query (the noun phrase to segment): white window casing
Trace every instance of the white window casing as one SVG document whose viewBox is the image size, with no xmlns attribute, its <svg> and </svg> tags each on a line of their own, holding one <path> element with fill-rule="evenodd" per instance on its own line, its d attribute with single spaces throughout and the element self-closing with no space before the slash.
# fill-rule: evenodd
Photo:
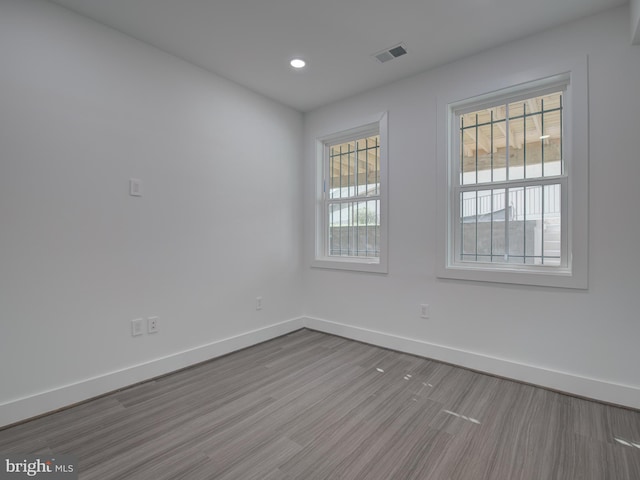
<svg viewBox="0 0 640 480">
<path fill-rule="evenodd" d="M 587 57 L 581 59 L 555 63 L 508 75 L 488 74 L 482 79 L 470 79 L 438 99 L 437 123 L 438 203 L 438 249 L 437 276 L 441 278 L 583 289 L 588 287 L 588 110 Z M 502 105 L 552 93 L 561 91 L 561 142 L 562 170 L 556 174 L 532 176 L 528 178 L 526 173 L 520 178 L 509 179 L 509 156 L 506 154 L 506 178 L 494 179 L 493 153 L 491 157 L 491 178 L 480 181 L 477 159 L 478 140 L 476 140 L 475 180 L 465 184 L 465 175 L 472 172 L 463 171 L 464 135 L 460 120 L 461 116 Z M 530 193 L 532 198 L 539 192 L 560 192 L 557 199 L 560 218 L 560 255 L 552 261 L 545 257 L 535 263 L 522 253 L 523 263 L 512 263 L 508 256 L 478 254 L 478 219 L 481 215 L 480 201 L 490 201 L 491 220 L 484 220 L 491 227 L 491 244 L 493 245 L 493 225 L 501 225 L 508 240 L 508 215 L 512 215 L 512 205 L 507 203 L 511 192 L 526 200 Z M 473 217 L 465 217 L 466 211 L 475 211 L 475 257 L 468 254 L 469 239 L 464 234 L 467 222 L 473 222 Z M 494 199 L 498 199 L 503 191 L 503 207 L 504 222 L 494 224 Z M 479 137 L 478 129 L 468 131 L 470 138 Z M 491 116 L 491 129 L 496 123 Z M 525 238 L 526 222 L 522 222 Z"/>
<path fill-rule="evenodd" d="M 352 126 L 316 139 L 316 193 L 315 197 L 316 209 L 314 257 L 311 262 L 312 267 L 379 273 L 387 273 L 388 265 L 387 193 L 388 187 L 388 133 L 387 116 L 386 112 L 353 123 Z M 376 147 L 379 155 L 379 182 L 370 189 L 369 185 L 354 185 L 330 188 L 331 177 L 330 170 L 330 156 L 331 148 L 346 143 L 365 139 L 375 136 L 379 139 Z M 343 239 L 338 242 L 330 240 L 330 229 L 334 234 L 336 229 L 340 231 L 352 229 L 356 234 L 363 229 L 363 225 L 353 225 L 353 212 L 342 219 L 343 211 L 363 206 L 375 205 L 375 213 L 370 214 L 376 217 L 375 225 L 376 235 L 375 247 L 360 250 L 352 242 L 348 242 L 349 248 L 342 250 Z M 365 234 L 369 232 L 369 220 L 367 219 L 364 226 Z M 339 221 L 332 218 L 336 214 L 340 215 Z"/>
</svg>

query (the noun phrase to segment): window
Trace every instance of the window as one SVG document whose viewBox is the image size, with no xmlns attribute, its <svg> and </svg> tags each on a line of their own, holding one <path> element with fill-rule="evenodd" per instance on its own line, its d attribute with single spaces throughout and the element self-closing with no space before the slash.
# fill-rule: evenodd
<svg viewBox="0 0 640 480">
<path fill-rule="evenodd" d="M 442 193 L 444 239 L 440 253 L 444 260 L 438 272 L 440 277 L 539 285 L 586 288 L 586 168 L 586 87 L 582 96 L 576 94 L 587 81 L 575 72 L 568 72 L 446 104 L 447 139 L 443 158 L 446 190 Z M 576 112 L 585 116 L 578 119 Z"/>
<path fill-rule="evenodd" d="M 563 164 L 562 120 L 564 89 L 557 91 L 555 86 L 549 94 L 526 94 L 524 98 L 494 103 L 490 107 L 465 113 L 455 111 L 456 122 L 459 126 L 455 147 L 459 153 L 458 180 L 452 187 L 459 209 L 454 206 L 455 218 L 456 255 L 459 262 L 475 262 L 557 266 L 567 266 L 566 230 L 562 224 L 562 211 L 566 209 L 566 201 L 562 202 L 562 193 L 567 187 L 567 176 Z"/>
<path fill-rule="evenodd" d="M 328 173 L 325 178 L 326 183 L 325 198 L 328 227 L 328 256 L 379 258 L 380 194 L 380 134 L 376 134 L 336 144 L 327 144 L 328 164 Z"/>
<path fill-rule="evenodd" d="M 312 266 L 386 273 L 386 114 L 380 120 L 321 138 L 317 141 L 318 175 L 316 254 Z"/>
</svg>

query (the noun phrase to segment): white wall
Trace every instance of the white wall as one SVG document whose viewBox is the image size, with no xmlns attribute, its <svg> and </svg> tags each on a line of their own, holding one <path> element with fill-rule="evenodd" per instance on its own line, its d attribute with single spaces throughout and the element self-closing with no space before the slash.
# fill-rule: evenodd
<svg viewBox="0 0 640 480">
<path fill-rule="evenodd" d="M 640 203 L 640 164 L 638 160 L 640 48 L 629 45 L 629 10 L 626 6 L 518 41 L 311 112 L 305 116 L 305 282 L 309 323 L 326 330 L 591 397 L 640 408 L 640 372 L 637 355 L 640 335 L 640 271 L 638 207 Z M 529 64 L 541 64 L 589 55 L 590 188 L 589 287 L 586 291 L 436 279 L 436 263 L 436 111 L 437 98 L 474 76 L 483 82 L 500 75 L 526 70 Z M 387 110 L 389 115 L 389 275 L 378 275 L 310 268 L 314 231 L 314 139 L 335 124 Z M 418 317 L 420 303 L 431 304 L 431 319 L 425 320 Z"/>
<path fill-rule="evenodd" d="M 49 3 L 32 0 L 3 0 L 0 6 L 0 422 L 1 426 L 220 354 L 305 325 L 609 401 L 640 407 L 640 376 L 637 366 L 640 257 L 637 253 L 640 164 L 635 146 L 640 124 L 637 80 L 640 76 L 640 49 L 629 44 L 628 8 L 618 9 L 516 42 L 312 112 L 302 115 L 152 48 Z M 539 62 L 589 54 L 590 67 L 590 288 L 580 291 L 440 280 L 436 278 L 436 99 L 457 79 L 509 70 L 529 59 Z M 318 132 L 329 132 L 353 118 L 389 111 L 390 206 L 390 255 L 388 276 L 309 268 L 313 242 L 313 141 Z M 154 315 L 160 316 L 160 333 L 131 338 L 129 320 Z M 144 196 L 136 199 L 127 195 L 130 176 L 143 180 Z M 418 304 L 431 304 L 431 320 L 418 317 Z M 264 297 L 264 310 L 255 312 L 254 299 Z"/>
<path fill-rule="evenodd" d="M 296 326 L 282 323 L 302 313 L 301 292 L 300 162 L 302 131 L 302 115 L 142 43 L 49 3 L 32 0 L 2 0 L 0 7 L 0 329 L 0 426 L 275 335 Z M 133 338 L 130 334 L 130 319 L 159 315 L 160 333 Z M 139 199 L 128 195 L 129 177 L 142 179 L 144 196 Z M 255 296 L 262 295 L 265 308 L 255 311 Z"/>
</svg>

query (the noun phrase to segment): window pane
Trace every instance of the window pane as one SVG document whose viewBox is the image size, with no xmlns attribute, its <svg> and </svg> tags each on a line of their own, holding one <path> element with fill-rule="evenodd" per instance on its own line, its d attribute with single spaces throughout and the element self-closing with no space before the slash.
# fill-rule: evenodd
<svg viewBox="0 0 640 480">
<path fill-rule="evenodd" d="M 461 212 L 462 248 L 461 257 L 463 261 L 547 265 L 560 265 L 561 259 L 561 185 L 555 184 L 545 186 L 537 185 L 526 187 L 503 189 L 484 190 L 465 192 L 461 195 Z"/>
<path fill-rule="evenodd" d="M 329 199 L 343 198 L 345 199 L 363 196 L 379 195 L 380 171 L 379 136 L 377 135 L 353 141 L 330 146 L 329 167 Z"/>
<path fill-rule="evenodd" d="M 362 194 L 367 196 L 376 195 L 380 195 L 380 154 L 379 135 L 375 135 L 360 141 L 361 146 L 360 155 L 360 162 L 359 167 L 365 174 L 362 181 L 358 184 L 367 186 Z"/>
<path fill-rule="evenodd" d="M 508 172 L 508 178 L 511 180 L 524 179 L 524 166 L 526 151 L 525 141 L 526 137 L 525 128 L 525 101 L 519 101 L 508 104 L 508 121 L 507 125 L 508 129 L 509 139 Z"/>
<path fill-rule="evenodd" d="M 551 111 L 543 114 L 543 125 L 544 129 L 541 142 L 542 142 L 544 165 L 544 176 L 553 176 L 562 174 L 562 142 L 561 119 L 561 110 Z"/>
<path fill-rule="evenodd" d="M 524 262 L 530 264 L 542 264 L 543 248 L 543 230 L 542 226 L 543 210 L 542 206 L 543 198 L 543 186 L 532 186 L 525 189 L 525 216 L 523 220 L 525 232 L 524 247 L 526 257 Z"/>
<path fill-rule="evenodd" d="M 344 156 L 348 165 L 347 172 L 346 184 L 343 182 L 342 198 L 347 198 L 351 197 L 355 195 L 356 177 L 356 168 L 355 148 L 354 150 L 355 145 L 350 143 L 349 146 L 349 150 L 346 156 Z M 344 189 L 345 185 L 348 188 Z"/>
<path fill-rule="evenodd" d="M 509 180 L 520 180 L 526 178 L 539 178 L 562 174 L 562 93 L 556 93 L 530 98 L 460 115 L 460 137 L 461 185 L 470 185 L 507 180 L 507 167 Z"/>
<path fill-rule="evenodd" d="M 505 248 L 506 242 L 505 229 L 506 221 L 510 215 L 509 210 L 505 208 L 505 189 L 495 189 L 491 190 L 482 190 L 470 192 L 464 192 L 461 196 L 462 221 L 461 225 L 462 235 L 462 261 L 493 262 L 505 262 Z"/>
<path fill-rule="evenodd" d="M 542 177 L 542 149 L 544 140 L 541 140 L 542 132 L 542 113 L 536 113 L 525 118 L 525 125 L 526 139 L 525 148 L 526 152 L 525 165 L 525 178 L 538 178 Z"/>
<path fill-rule="evenodd" d="M 462 260 L 475 260 L 477 252 L 477 202 L 477 196 L 475 191 L 473 192 L 463 192 L 461 196 L 461 221 L 462 243 Z"/>
<path fill-rule="evenodd" d="M 467 127 L 476 126 L 477 112 L 472 112 L 467 114 L 461 115 L 461 128 L 463 127 Z"/>
<path fill-rule="evenodd" d="M 506 116 L 506 110 L 505 105 L 499 105 L 497 106 L 489 109 L 492 113 L 492 117 L 494 122 L 505 120 Z"/>
<path fill-rule="evenodd" d="M 506 243 L 505 230 L 506 221 L 509 216 L 508 210 L 506 208 L 506 193 L 505 189 L 494 189 L 492 193 L 492 256 L 491 260 L 494 262 L 505 262 L 505 247 Z"/>
<path fill-rule="evenodd" d="M 494 147 L 493 160 L 493 181 L 502 181 L 506 180 L 506 153 L 507 155 L 506 121 L 503 119 L 494 123 L 493 134 Z"/>
<path fill-rule="evenodd" d="M 370 200 L 333 203 L 329 205 L 329 256 L 354 256 L 379 257 L 380 233 L 380 200 Z"/>
<path fill-rule="evenodd" d="M 512 188 L 508 190 L 508 199 L 511 216 L 508 227 L 507 238 L 508 263 L 524 263 L 526 242 L 525 237 L 525 223 L 526 214 L 524 188 Z"/>
<path fill-rule="evenodd" d="M 526 178 L 538 178 L 562 174 L 561 153 L 562 149 L 561 118 L 561 92 L 526 100 L 526 140 L 525 144 L 526 152 Z"/>
<path fill-rule="evenodd" d="M 510 148 L 509 147 L 508 168 L 508 176 L 509 180 L 524 179 L 524 165 L 526 152 L 525 145 L 526 133 L 525 135 L 524 107 L 522 103 L 517 103 L 509 105 L 509 119 L 508 124 Z"/>
<path fill-rule="evenodd" d="M 538 96 L 538 100 L 543 107 L 540 111 L 547 111 L 561 109 L 562 107 L 562 92 L 557 92 L 549 94 L 539 97 Z"/>
<path fill-rule="evenodd" d="M 542 207 L 543 211 L 542 220 L 542 231 L 543 235 L 542 242 L 543 247 L 542 252 L 542 258 L 541 262 L 546 265 L 560 265 L 561 260 L 561 186 L 560 184 L 544 186 L 542 193 Z"/>
<path fill-rule="evenodd" d="M 461 137 L 461 184 L 466 185 L 475 184 L 477 180 L 476 175 L 476 162 L 477 158 L 476 135 L 477 126 L 474 119 L 474 126 L 463 126 L 460 133 Z"/>
<path fill-rule="evenodd" d="M 349 142 L 344 144 L 334 145 L 330 147 L 330 169 L 329 188 L 330 198 L 342 198 L 348 196 L 349 172 L 349 154 L 352 150 L 352 146 Z"/>
<path fill-rule="evenodd" d="M 520 100 L 520 101 L 515 102 L 508 104 L 508 115 L 509 119 L 523 118 L 525 111 L 525 101 Z"/>
<path fill-rule="evenodd" d="M 489 123 L 478 127 L 477 131 L 478 159 L 478 168 L 477 179 L 478 183 L 486 183 L 492 181 L 493 153 L 494 151 L 492 139 L 492 125 L 489 117 Z"/>
<path fill-rule="evenodd" d="M 478 191 L 476 204 L 477 204 L 476 224 L 477 234 L 477 242 L 476 249 L 479 256 L 478 260 L 490 261 L 492 251 L 493 221 L 493 198 L 491 190 L 485 190 L 483 191 Z"/>
</svg>

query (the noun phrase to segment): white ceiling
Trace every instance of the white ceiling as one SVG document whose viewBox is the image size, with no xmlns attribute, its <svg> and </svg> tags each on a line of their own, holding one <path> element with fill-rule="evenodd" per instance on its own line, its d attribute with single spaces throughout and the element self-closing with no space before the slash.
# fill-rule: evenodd
<svg viewBox="0 0 640 480">
<path fill-rule="evenodd" d="M 55 2 L 301 111 L 307 111 L 349 96 L 548 28 L 622 4 L 628 0 L 281 0 L 50 0 Z M 378 63 L 371 55 L 401 42 L 407 46 L 408 54 L 383 64 Z M 308 67 L 302 72 L 294 72 L 287 63 L 295 55 L 308 60 Z"/>
</svg>

